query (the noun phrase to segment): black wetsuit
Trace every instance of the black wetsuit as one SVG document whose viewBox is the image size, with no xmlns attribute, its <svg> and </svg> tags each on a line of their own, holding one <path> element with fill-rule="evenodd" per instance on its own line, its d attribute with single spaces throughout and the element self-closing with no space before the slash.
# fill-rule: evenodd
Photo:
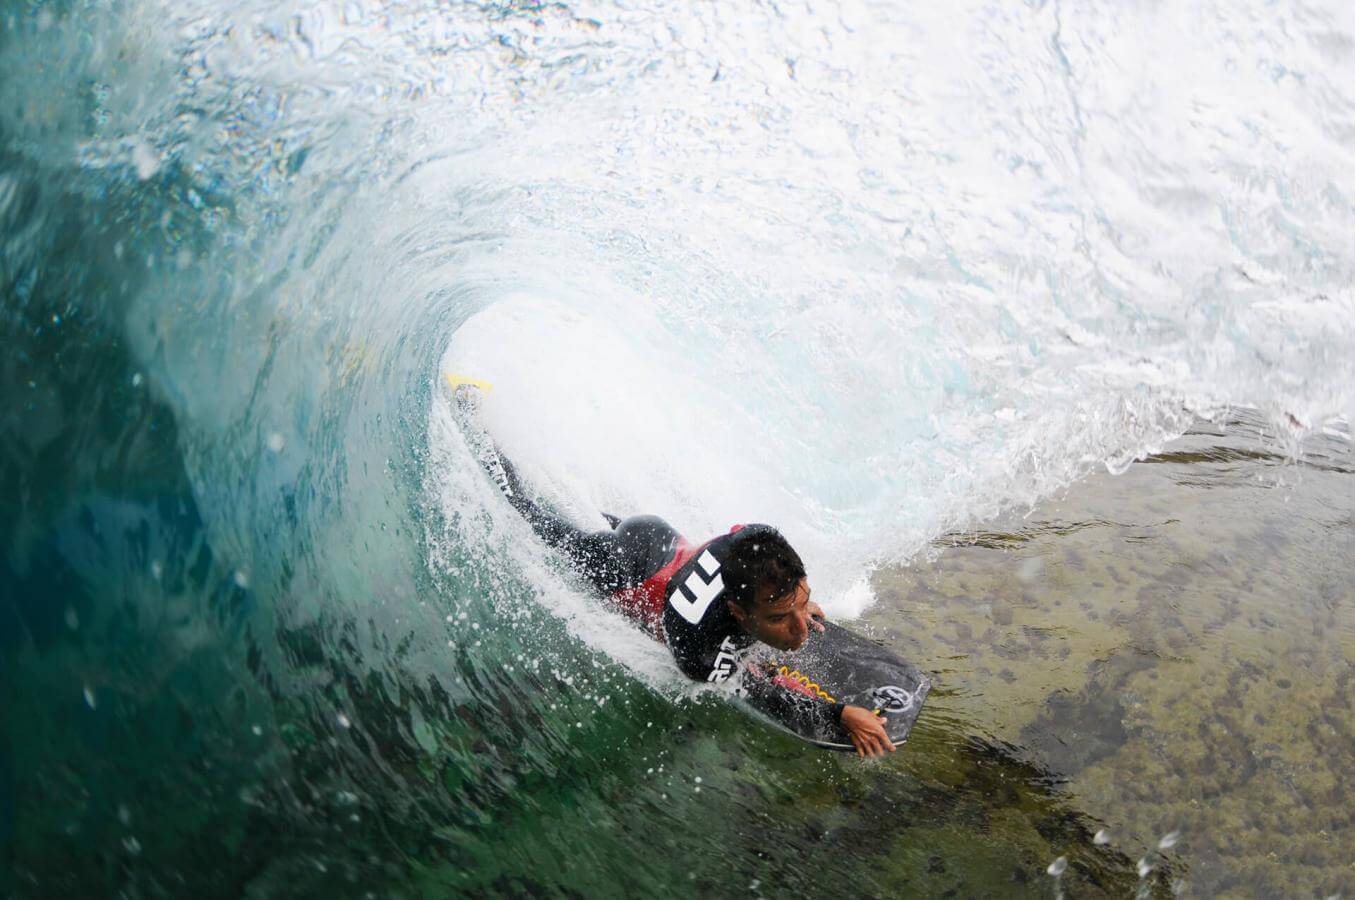
<svg viewBox="0 0 1355 900">
<path fill-rule="evenodd" d="M 644 585 L 672 562 L 685 544 L 678 532 L 658 516 L 644 515 L 618 520 L 608 515 L 612 528 L 587 532 L 533 502 L 523 489 L 514 467 L 484 434 L 480 436 L 480 463 L 500 487 L 510 504 L 523 516 L 542 540 L 569 560 L 571 568 L 609 598 Z M 662 635 L 680 669 L 693 680 L 718 683 L 728 681 L 739 671 L 740 654 L 757 641 L 740 627 L 723 598 L 719 571 L 733 542 L 741 538 L 736 530 L 709 541 L 674 571 L 663 588 Z M 756 706 L 783 722 L 798 721 L 818 728 L 840 722 L 843 706 L 776 685 L 766 666 L 745 665 L 738 692 Z"/>
</svg>

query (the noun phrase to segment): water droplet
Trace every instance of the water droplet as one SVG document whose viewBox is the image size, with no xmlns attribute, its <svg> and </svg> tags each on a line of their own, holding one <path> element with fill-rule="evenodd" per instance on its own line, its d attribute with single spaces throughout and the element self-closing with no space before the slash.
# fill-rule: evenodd
<svg viewBox="0 0 1355 900">
<path fill-rule="evenodd" d="M 1098 845 L 1098 846 L 1108 844 L 1111 840 L 1109 832 L 1105 829 L 1101 829 L 1097 831 L 1092 840 L 1093 844 Z"/>
<path fill-rule="evenodd" d="M 64 618 L 67 627 L 73 631 L 79 629 L 79 619 L 77 611 L 72 606 L 67 606 L 65 611 Z"/>
<path fill-rule="evenodd" d="M 159 580 L 163 573 L 163 565 L 158 561 L 154 561 L 151 563 L 150 570 L 154 579 Z"/>
<path fill-rule="evenodd" d="M 282 434 L 277 432 L 273 432 L 268 435 L 266 442 L 267 449 L 274 453 L 279 453 L 285 448 L 285 440 Z"/>
<path fill-rule="evenodd" d="M 1061 876 L 1067 870 L 1067 858 L 1064 856 L 1060 856 L 1053 861 L 1047 868 L 1047 873 L 1052 876 L 1057 877 Z"/>
<path fill-rule="evenodd" d="M 1157 845 L 1159 850 L 1166 850 L 1175 846 L 1180 838 L 1180 834 L 1179 830 L 1174 830 L 1161 837 Z"/>
<path fill-rule="evenodd" d="M 138 141 L 133 147 L 131 156 L 133 165 L 139 178 L 144 181 L 154 176 L 159 169 L 161 164 L 159 157 L 151 147 L 143 141 Z"/>
<path fill-rule="evenodd" d="M 134 836 L 130 836 L 123 839 L 122 844 L 128 853 L 135 856 L 141 853 L 142 848 L 138 840 Z"/>
<path fill-rule="evenodd" d="M 451 614 L 447 614 L 445 617 L 445 621 L 448 623 L 452 623 L 454 620 L 454 616 Z"/>
<path fill-rule="evenodd" d="M 702 779 L 700 776 L 696 776 L 694 780 L 696 784 L 698 784 L 702 783 Z"/>
<path fill-rule="evenodd" d="M 251 730 L 254 735 L 259 736 L 263 735 L 263 730 L 261 726 L 257 724 L 253 725 Z"/>
<path fill-rule="evenodd" d="M 91 710 L 96 709 L 97 705 L 94 691 L 92 687 L 86 684 L 83 689 L 83 695 L 86 703 Z"/>
<path fill-rule="evenodd" d="M 248 576 L 241 570 L 237 569 L 233 574 L 233 581 L 238 588 L 245 589 L 248 587 Z"/>
<path fill-rule="evenodd" d="M 343 713 L 341 712 L 337 714 L 336 719 L 338 725 L 345 729 L 351 728 L 351 720 Z"/>
<path fill-rule="evenodd" d="M 1145 859 L 1140 859 L 1138 862 L 1136 867 L 1139 878 L 1146 878 L 1148 874 L 1152 871 L 1152 865 Z"/>
</svg>

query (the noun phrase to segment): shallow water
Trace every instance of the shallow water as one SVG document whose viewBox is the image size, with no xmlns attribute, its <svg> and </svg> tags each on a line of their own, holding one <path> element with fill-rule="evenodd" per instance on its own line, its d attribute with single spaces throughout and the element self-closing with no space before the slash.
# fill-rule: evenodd
<svg viewBox="0 0 1355 900">
<path fill-rule="evenodd" d="M 926 607 L 902 601 L 894 568 L 953 533 L 1044 501 L 1088 472 L 1123 468 L 1205 417 L 1256 409 L 1258 430 L 1222 465 L 1265 465 L 1329 434 L 1337 458 L 1355 415 L 1354 210 L 1355 26 L 1345 5 L 898 4 L 317 3 L 13 2 L 0 11 L 0 393 L 0 892 L 17 895 L 731 893 L 1010 894 L 1167 892 L 1175 878 L 1246 887 L 1254 859 L 1192 831 L 1144 882 L 1138 853 L 1168 821 L 1094 787 L 1141 762 L 1115 757 L 1117 736 L 1166 733 L 1125 694 L 1186 665 L 1196 636 L 1264 671 L 1293 642 L 1291 686 L 1327 713 L 1344 684 L 1321 665 L 1350 634 L 1340 606 L 1300 644 L 1306 621 L 1286 609 L 1227 607 L 1182 566 L 1175 619 L 1144 599 L 1067 645 L 1068 622 L 1031 625 L 962 675 L 985 630 L 899 629 Z M 586 522 L 600 510 L 659 512 L 693 536 L 757 518 L 778 523 L 803 553 L 830 614 L 876 622 L 944 683 L 909 750 L 879 765 L 808 752 L 678 678 L 663 651 L 577 590 L 483 479 L 450 419 L 439 378 L 451 366 L 494 380 L 489 425 L 546 500 Z M 1321 493 L 1299 496 L 1242 554 L 1321 544 L 1301 536 L 1334 502 Z M 1340 567 L 1295 557 L 1285 591 L 1341 590 Z M 1182 736 L 1173 760 L 1229 751 L 1212 717 Z M 994 573 L 986 602 L 1025 628 L 1024 592 Z M 1168 529 L 1121 555 L 1170 539 L 1194 560 L 1214 558 Z M 1295 863 L 1330 869 L 1320 832 Z M 1096 736 L 1091 749 L 1058 743 L 1067 722 Z M 1234 495 L 1164 485 L 1164 498 Z M 1312 752 L 1342 757 L 1317 725 Z"/>
<path fill-rule="evenodd" d="M 1355 457 L 1346 441 L 1317 437 L 1289 458 L 1252 416 L 1217 425 L 1205 423 L 1119 477 L 1100 476 L 1079 483 L 1029 513 L 946 538 L 936 559 L 878 576 L 883 601 L 865 617 L 881 637 L 917 658 L 937 660 L 945 690 L 932 700 L 931 713 L 953 717 L 986 738 L 1019 747 L 1016 756 L 1047 771 L 1060 796 L 1109 833 L 1112 847 L 1155 866 L 1172 865 L 1173 878 L 1197 896 L 1349 896 L 1355 888 L 1355 822 L 1351 816 L 1355 759 L 1355 579 L 1349 565 L 1355 546 Z M 1161 837 L 1180 834 L 1164 853 L 1156 849 Z"/>
</svg>

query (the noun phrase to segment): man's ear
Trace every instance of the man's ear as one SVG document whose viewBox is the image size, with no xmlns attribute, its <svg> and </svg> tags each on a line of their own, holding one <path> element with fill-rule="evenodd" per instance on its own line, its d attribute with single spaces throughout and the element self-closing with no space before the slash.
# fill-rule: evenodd
<svg viewBox="0 0 1355 900">
<path fill-rule="evenodd" d="M 736 603 L 728 599 L 724 602 L 726 602 L 727 607 L 735 619 L 738 624 L 743 625 L 746 615 L 745 611 Z"/>
</svg>

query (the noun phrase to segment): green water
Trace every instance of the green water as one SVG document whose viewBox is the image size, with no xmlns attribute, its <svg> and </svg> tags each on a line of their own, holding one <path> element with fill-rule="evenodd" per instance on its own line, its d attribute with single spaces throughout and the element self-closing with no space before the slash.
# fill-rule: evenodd
<svg viewBox="0 0 1355 900">
<path fill-rule="evenodd" d="M 1355 457 L 1345 441 L 1315 437 L 1292 459 L 1245 419 L 1224 431 L 1206 424 L 1120 477 L 1100 476 L 1083 481 L 1033 511 L 945 541 L 936 559 L 878 577 L 882 601 L 865 619 L 889 642 L 936 665 L 948 690 L 931 702 L 932 715 L 951 715 L 1048 770 L 1068 802 L 1107 828 L 1113 848 L 1154 865 L 1170 863 L 1183 889 L 1196 896 L 1351 896 L 1355 887 L 1355 573 Z M 1173 848 L 1157 853 L 1158 839 L 1174 831 L 1181 835 Z"/>
</svg>

